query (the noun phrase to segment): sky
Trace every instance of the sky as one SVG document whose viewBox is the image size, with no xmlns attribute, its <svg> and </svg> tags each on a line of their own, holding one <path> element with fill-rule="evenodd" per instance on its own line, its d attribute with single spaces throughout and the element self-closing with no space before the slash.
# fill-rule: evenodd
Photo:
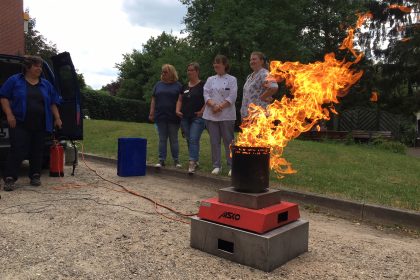
<svg viewBox="0 0 420 280">
<path fill-rule="evenodd" d="M 87 85 L 95 89 L 99 89 L 103 86 L 117 79 L 118 72 L 114 65 L 123 61 L 123 54 L 130 53 L 135 49 L 140 50 L 149 38 L 158 36 L 164 31 L 180 36 L 185 36 L 180 33 L 185 27 L 181 22 L 186 13 L 186 7 L 177 0 L 24 0 L 24 9 L 29 9 L 30 17 L 36 19 L 36 29 L 50 42 L 56 45 L 59 52 L 68 51 L 71 56 L 76 69 L 83 74 Z"/>
</svg>

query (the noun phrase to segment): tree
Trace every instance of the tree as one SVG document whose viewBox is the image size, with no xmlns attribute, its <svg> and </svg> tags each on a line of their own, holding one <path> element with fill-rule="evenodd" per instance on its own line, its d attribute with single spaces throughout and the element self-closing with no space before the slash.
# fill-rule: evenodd
<svg viewBox="0 0 420 280">
<path fill-rule="evenodd" d="M 110 83 L 104 86 L 103 85 L 101 89 L 102 91 L 106 91 L 112 96 L 116 96 L 121 84 L 120 80 L 116 80 L 118 81 L 113 81 Z"/>
<path fill-rule="evenodd" d="M 278 1 L 263 0 L 259 1 L 245 0 L 180 0 L 187 8 L 187 14 L 184 18 L 186 30 L 189 34 L 189 40 L 196 51 L 196 60 L 203 65 L 202 70 L 203 78 L 214 74 L 212 62 L 216 54 L 223 54 L 227 56 L 232 67 L 230 73 L 237 78 L 239 91 L 237 105 L 240 105 L 242 96 L 241 92 L 247 76 L 250 72 L 249 57 L 253 51 L 263 51 L 270 60 L 298 60 L 306 55 L 306 49 L 301 42 L 301 31 L 305 22 L 301 12 L 305 4 L 310 3 L 310 0 Z"/>
<path fill-rule="evenodd" d="M 87 87 L 84 77 L 85 76 L 81 73 L 77 73 L 77 69 L 76 68 L 76 73 L 79 86 L 80 89 L 83 89 Z"/>
<path fill-rule="evenodd" d="M 250 70 L 248 64 L 249 56 L 252 51 L 263 51 L 270 59 L 308 62 L 322 58 L 325 53 L 335 51 L 346 34 L 345 26 L 355 22 L 356 18 L 355 13 L 356 8 L 360 6 L 357 1 L 319 0 L 314 1 L 304 0 L 271 1 L 267 0 L 256 1 L 248 0 L 180 0 L 180 2 L 187 6 L 187 14 L 184 19 L 186 30 L 190 35 L 190 40 L 197 50 L 201 50 L 200 60 L 211 62 L 214 56 L 219 53 L 227 55 L 234 65 L 232 73 L 237 76 L 241 84 Z"/>
<path fill-rule="evenodd" d="M 303 8 L 304 19 L 305 21 L 302 31 L 302 43 L 306 46 L 308 57 L 310 61 L 323 59 L 323 58 L 326 53 L 337 52 L 339 46 L 347 35 L 346 30 L 349 26 L 354 26 L 357 20 L 357 15 L 355 14 L 363 8 L 361 1 L 323 0 L 314 0 Z"/>
<path fill-rule="evenodd" d="M 51 42 L 47 42 L 47 39 L 35 28 L 36 24 L 36 18 L 30 18 L 28 24 L 28 32 L 25 33 L 25 50 L 26 54 L 31 55 L 37 55 L 41 57 L 51 65 L 52 65 L 51 57 L 56 55 L 59 53 L 57 48 L 55 44 Z M 86 84 L 83 73 L 78 73 L 77 68 L 76 71 L 77 77 L 80 89 L 86 88 Z M 29 13 L 28 9 L 24 12 Z"/>
<path fill-rule="evenodd" d="M 190 40 L 197 51 L 199 61 L 209 65 L 204 72 L 208 76 L 214 73 L 211 66 L 211 62 L 216 54 L 221 53 L 227 55 L 233 65 L 231 72 L 238 80 L 239 91 L 237 105 L 241 103 L 241 92 L 246 78 L 250 71 L 249 64 L 249 56 L 252 51 L 263 51 L 270 60 L 310 62 L 321 60 L 326 53 L 337 51 L 339 46 L 346 34 L 346 27 L 356 22 L 356 10 L 361 6 L 360 1 L 316 0 L 293 0 L 277 1 L 263 0 L 259 1 L 245 0 L 180 0 L 187 8 L 187 14 L 184 18 L 186 30 L 190 35 Z M 277 97 L 288 91 L 282 84 Z"/>
<path fill-rule="evenodd" d="M 388 111 L 411 116 L 416 112 L 420 110 L 420 92 L 418 86 L 420 83 L 420 70 L 419 66 L 420 56 L 420 23 L 417 16 L 420 12 L 420 3 L 416 1 L 399 0 L 385 2 L 371 1 L 366 5 L 373 15 L 368 31 L 360 35 L 360 44 L 364 49 L 368 57 L 372 58 L 375 62 L 372 66 L 372 71 L 376 73 L 375 88 L 380 93 L 379 106 Z"/>
<path fill-rule="evenodd" d="M 28 32 L 25 33 L 25 53 L 32 55 L 38 55 L 42 57 L 45 61 L 51 62 L 50 57 L 59 54 L 56 45 L 51 42 L 47 42 L 47 40 L 40 32 L 35 29 L 36 23 L 36 18 L 30 18 L 28 25 Z M 26 10 L 26 13 L 29 13 L 29 10 Z"/>
<path fill-rule="evenodd" d="M 160 35 L 149 39 L 143 46 L 142 50 L 133 50 L 133 53 L 123 54 L 123 61 L 115 65 L 119 71 L 119 77 L 120 87 L 117 91 L 117 96 L 130 99 L 145 100 L 150 100 L 152 91 L 154 84 L 160 79 L 161 65 L 168 63 L 174 65 L 178 72 L 181 81 L 185 81 L 186 74 L 184 70 L 194 56 L 194 51 L 186 39 L 182 39 L 164 32 Z"/>
</svg>

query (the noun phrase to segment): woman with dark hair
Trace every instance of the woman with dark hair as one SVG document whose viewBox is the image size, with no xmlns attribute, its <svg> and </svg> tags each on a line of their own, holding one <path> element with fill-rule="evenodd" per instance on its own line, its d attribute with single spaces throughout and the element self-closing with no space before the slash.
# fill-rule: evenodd
<svg viewBox="0 0 420 280">
<path fill-rule="evenodd" d="M 5 113 L 9 127 L 10 142 L 11 146 L 7 164 L 3 174 L 5 183 L 4 190 L 9 191 L 14 190 L 20 166 L 25 157 L 29 154 L 29 159 L 30 169 L 29 173 L 30 183 L 33 186 L 40 186 L 42 181 L 40 181 L 45 139 L 48 133 L 52 133 L 53 125 L 61 129 L 62 123 L 57 106 L 61 102 L 61 98 L 53 86 L 45 79 L 41 78 L 43 60 L 36 56 L 25 56 L 23 63 L 23 73 L 11 76 L 3 85 L 0 90 L 0 100 L 3 111 Z"/>
<path fill-rule="evenodd" d="M 159 162 L 154 166 L 158 168 L 165 166 L 165 162 L 167 155 L 167 143 L 169 138 L 171 152 L 175 167 L 180 168 L 179 155 L 178 133 L 180 126 L 180 119 L 176 114 L 176 104 L 179 96 L 182 92 L 182 86 L 178 81 L 178 75 L 175 67 L 169 64 L 164 64 L 161 69 L 161 80 L 154 86 L 150 108 L 150 112 L 149 117 L 150 121 L 155 122 L 157 127 L 159 139 L 158 154 Z"/>
<path fill-rule="evenodd" d="M 179 96 L 176 109 L 176 113 L 181 119 L 181 127 L 187 142 L 189 153 L 189 164 L 188 173 L 193 174 L 198 166 L 201 135 L 205 127 L 204 119 L 202 118 L 204 109 L 204 101 L 203 90 L 204 82 L 199 79 L 199 72 L 200 68 L 198 62 L 193 62 L 188 65 L 187 70 L 188 84 L 184 86 L 183 93 Z"/>
<path fill-rule="evenodd" d="M 264 54 L 260 52 L 252 52 L 250 56 L 250 66 L 253 71 L 247 78 L 243 90 L 243 96 L 241 109 L 240 111 L 242 119 L 248 115 L 248 108 L 251 103 L 258 105 L 264 108 L 272 101 L 272 95 L 276 93 L 278 89 L 278 84 L 274 81 L 268 81 L 267 78 L 269 74 L 267 67 L 266 59 Z"/>
<path fill-rule="evenodd" d="M 204 110 L 203 117 L 206 121 L 206 126 L 210 136 L 212 161 L 213 167 L 212 174 L 220 174 L 222 170 L 221 163 L 221 149 L 220 145 L 221 139 L 223 140 L 228 167 L 231 168 L 232 162 L 230 155 L 230 151 L 229 147 L 234 139 L 234 127 L 236 116 L 235 102 L 237 97 L 237 82 L 236 78 L 228 74 L 229 68 L 227 57 L 223 55 L 217 55 L 214 60 L 213 65 L 216 75 L 209 77 L 204 86 L 204 98 L 206 106 Z M 231 171 L 229 171 L 227 175 L 231 176 Z"/>
</svg>

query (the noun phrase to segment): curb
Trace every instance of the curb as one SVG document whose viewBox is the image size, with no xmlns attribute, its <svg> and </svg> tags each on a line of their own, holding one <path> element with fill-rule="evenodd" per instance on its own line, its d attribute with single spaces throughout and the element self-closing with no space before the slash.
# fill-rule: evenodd
<svg viewBox="0 0 420 280">
<path fill-rule="evenodd" d="M 280 185 L 276 185 L 271 187 L 280 190 L 283 198 L 293 201 L 322 208 L 322 209 L 333 212 L 334 215 L 343 216 L 349 218 L 354 218 L 359 220 L 395 226 L 399 225 L 419 230 L 420 228 L 420 212 L 411 211 L 388 207 L 333 198 L 322 195 L 312 193 L 293 190 L 285 188 Z M 231 183 L 230 178 L 216 176 L 199 172 L 193 175 L 190 175 L 184 171 L 172 168 L 157 169 L 151 165 L 146 165 L 146 173 L 156 176 L 172 176 L 192 181 L 200 182 L 201 184 L 209 186 L 217 190 L 221 188 L 230 187 Z M 117 165 L 117 159 L 109 158 L 85 153 L 84 157 L 91 160 L 111 164 Z"/>
</svg>

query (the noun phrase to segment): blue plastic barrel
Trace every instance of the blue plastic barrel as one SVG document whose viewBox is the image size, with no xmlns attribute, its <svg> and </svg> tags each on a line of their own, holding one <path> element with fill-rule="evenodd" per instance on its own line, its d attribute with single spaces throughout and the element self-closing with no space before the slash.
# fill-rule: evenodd
<svg viewBox="0 0 420 280">
<path fill-rule="evenodd" d="M 139 138 L 118 138 L 118 160 L 117 175 L 122 177 L 133 176 L 144 176 L 146 173 L 146 159 L 147 143 L 147 139 Z"/>
</svg>

